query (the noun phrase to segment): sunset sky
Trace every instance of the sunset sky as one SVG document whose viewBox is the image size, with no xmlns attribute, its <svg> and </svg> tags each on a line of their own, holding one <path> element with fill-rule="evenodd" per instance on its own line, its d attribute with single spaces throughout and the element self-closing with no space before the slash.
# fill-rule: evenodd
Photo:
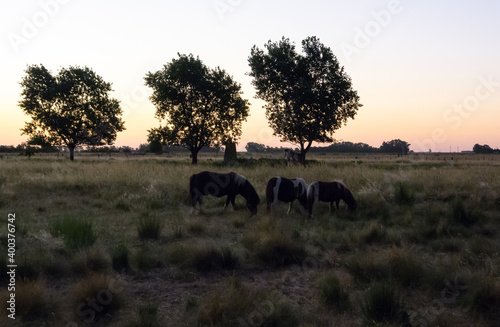
<svg viewBox="0 0 500 327">
<path fill-rule="evenodd" d="M 492 0 L 475 1 L 455 0 L 387 0 L 319 1 L 203 0 L 173 1 L 145 0 L 100 0 L 25 0 L 21 1 L 2 1 L 0 13 L 1 30 L 0 125 L 0 145 L 16 145 L 27 139 L 19 133 L 26 119 L 18 105 L 21 89 L 19 85 L 27 65 L 42 64 L 56 74 L 60 68 L 71 65 L 88 66 L 113 85 L 113 96 L 122 102 L 126 131 L 119 133 L 115 145 L 136 147 L 146 142 L 147 130 L 160 124 L 154 116 L 155 109 L 148 98 L 152 91 L 143 85 L 146 72 L 157 70 L 181 53 L 197 55 L 209 67 L 221 66 L 241 84 L 245 98 L 251 102 L 250 116 L 244 125 L 239 150 L 249 141 L 276 146 L 290 146 L 272 135 L 264 115 L 263 102 L 255 98 L 247 61 L 252 45 L 262 47 L 269 40 L 275 41 L 284 36 L 295 42 L 300 51 L 300 41 L 309 36 L 316 36 L 332 50 L 351 78 L 363 104 L 355 118 L 335 133 L 337 140 L 367 143 L 377 147 L 384 141 L 399 138 L 409 142 L 413 151 L 442 151 L 471 150 L 474 143 L 487 144 L 494 148 L 500 147 L 500 2 Z"/>
</svg>

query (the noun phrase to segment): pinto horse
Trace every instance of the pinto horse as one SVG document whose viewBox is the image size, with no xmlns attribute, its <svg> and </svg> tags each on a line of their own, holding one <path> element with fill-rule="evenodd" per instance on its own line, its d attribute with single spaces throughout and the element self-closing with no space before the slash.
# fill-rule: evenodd
<svg viewBox="0 0 500 327">
<path fill-rule="evenodd" d="M 236 195 L 241 195 L 246 199 L 247 208 L 251 211 L 251 216 L 257 214 L 257 207 L 260 202 L 260 199 L 255 189 L 246 178 L 233 172 L 223 174 L 212 172 L 204 171 L 197 174 L 193 174 L 190 178 L 190 184 L 189 189 L 191 202 L 193 209 L 196 209 L 197 202 L 201 208 L 202 200 L 204 195 L 209 195 L 217 197 L 227 196 L 224 208 L 231 202 L 234 209 Z"/>
<path fill-rule="evenodd" d="M 303 209 L 305 210 L 307 206 L 307 185 L 302 178 L 289 179 L 281 177 L 273 177 L 268 181 L 266 189 L 266 194 L 267 212 L 270 213 L 272 205 L 276 205 L 280 201 L 284 202 L 289 203 L 289 206 L 287 214 L 289 214 L 293 202 L 298 199 Z"/>
<path fill-rule="evenodd" d="M 339 203 L 342 199 L 346 204 L 349 211 L 354 212 L 357 207 L 357 203 L 351 191 L 347 189 L 343 183 L 339 181 L 331 182 L 327 182 L 317 181 L 310 184 L 307 191 L 308 212 L 310 217 L 312 214 L 313 208 L 316 203 L 320 201 L 323 202 L 329 202 L 329 208 L 331 213 L 334 201 L 338 210 L 339 207 Z"/>
</svg>

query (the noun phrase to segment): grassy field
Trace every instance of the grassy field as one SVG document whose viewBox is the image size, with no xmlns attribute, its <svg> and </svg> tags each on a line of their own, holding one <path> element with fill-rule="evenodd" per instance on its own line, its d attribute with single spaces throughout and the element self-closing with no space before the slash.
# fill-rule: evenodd
<svg viewBox="0 0 500 327">
<path fill-rule="evenodd" d="M 9 298 L 8 251 L 8 214 L 15 214 L 16 259 L 16 320 L 9 319 L 6 309 L 0 313 L 0 326 L 364 326 L 498 326 L 500 319 L 500 157 L 447 154 L 428 154 L 402 158 L 378 155 L 313 154 L 309 166 L 287 167 L 281 159 L 246 154 L 232 167 L 225 167 L 214 154 L 204 156 L 198 166 L 190 166 L 188 155 L 147 157 L 103 156 L 77 156 L 74 162 L 56 155 L 31 157 L 5 156 L 0 160 L 0 204 L 2 220 L 0 227 L 0 299 L 4 306 Z M 276 175 L 287 177 L 301 176 L 308 182 L 342 180 L 358 200 L 358 212 L 350 215 L 343 204 L 338 212 L 328 213 L 328 204 L 319 204 L 310 220 L 295 203 L 291 213 L 286 215 L 288 205 L 282 204 L 266 215 L 264 193 L 267 180 Z M 206 198 L 200 214 L 192 214 L 188 200 L 188 182 L 190 175 L 203 170 L 222 172 L 234 171 L 243 175 L 254 185 L 261 198 L 258 215 L 251 218 L 242 198 L 238 198 L 236 211 L 223 210 L 224 199 Z"/>
</svg>

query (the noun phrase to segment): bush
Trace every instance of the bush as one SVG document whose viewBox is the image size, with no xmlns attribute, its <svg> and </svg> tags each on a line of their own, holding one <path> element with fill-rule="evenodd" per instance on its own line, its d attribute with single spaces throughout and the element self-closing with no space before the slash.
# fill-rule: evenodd
<svg viewBox="0 0 500 327">
<path fill-rule="evenodd" d="M 57 237 L 62 237 L 66 246 L 73 249 L 78 248 L 89 246 L 95 243 L 96 237 L 93 231 L 92 223 L 84 219 L 73 218 L 65 218 L 61 220 L 56 221 L 52 226 L 51 231 L 52 236 Z"/>
<path fill-rule="evenodd" d="M 481 317 L 489 321 L 497 323 L 500 321 L 500 311 L 497 309 L 500 308 L 500 286 L 493 281 L 489 280 L 483 282 L 476 288 L 475 288 L 469 296 L 469 304 L 471 312 L 477 317 Z"/>
<path fill-rule="evenodd" d="M 140 240 L 152 239 L 155 240 L 159 239 L 162 227 L 162 221 L 153 214 L 149 214 L 140 218 L 137 227 L 138 234 Z"/>
<path fill-rule="evenodd" d="M 415 201 L 415 197 L 414 192 L 408 184 L 404 182 L 396 182 L 395 186 L 394 195 L 394 199 L 396 203 L 403 205 L 410 205 L 414 203 Z"/>
<path fill-rule="evenodd" d="M 393 288 L 392 284 L 385 282 L 379 282 L 374 284 L 373 284 L 364 297 L 362 304 L 362 311 L 365 318 L 368 322 L 389 323 L 399 322 L 403 323 L 409 318 L 403 313 L 401 301 Z"/>
<path fill-rule="evenodd" d="M 32 281 L 25 280 L 16 282 L 15 298 L 16 318 L 22 317 L 22 321 L 30 321 L 42 318 L 46 318 L 51 310 L 49 305 L 44 297 L 43 287 L 40 281 Z M 5 306 L 10 297 L 10 292 L 0 298 L 3 304 L 4 314 L 8 314 L 9 312 L 5 310 L 6 306 Z"/>
<path fill-rule="evenodd" d="M 213 270 L 222 269 L 229 270 L 236 269 L 239 264 L 239 259 L 233 252 L 230 248 L 226 247 L 221 249 L 217 249 L 213 247 L 205 246 L 199 246 L 194 249 L 191 260 L 190 264 L 197 270 L 201 272 L 205 272 Z"/>
<path fill-rule="evenodd" d="M 218 291 L 210 295 L 201 301 L 197 317 L 198 325 L 205 326 L 239 326 L 286 327 L 294 327 L 299 325 L 299 320 L 296 312 L 279 294 L 257 291 L 251 292 L 235 278 L 232 276 L 228 287 L 222 291 Z"/>
<path fill-rule="evenodd" d="M 255 253 L 257 258 L 264 263 L 275 268 L 289 266 L 295 264 L 301 264 L 306 257 L 306 253 L 304 245 L 299 242 L 291 240 L 293 239 L 285 235 L 275 233 L 271 233 L 269 236 L 259 240 L 259 241 L 255 246 Z"/>
<path fill-rule="evenodd" d="M 165 325 L 161 319 L 158 314 L 159 304 L 156 302 L 147 302 L 146 304 L 138 306 L 135 311 L 135 320 L 125 326 L 130 327 L 161 327 Z"/>
<path fill-rule="evenodd" d="M 398 281 L 402 283 L 403 286 L 418 285 L 420 281 L 424 276 L 424 270 L 423 265 L 419 262 L 415 256 L 409 253 L 405 253 L 398 251 L 393 255 L 389 258 L 389 262 L 391 277 Z"/>
<path fill-rule="evenodd" d="M 350 303 L 348 293 L 344 289 L 340 283 L 337 277 L 330 275 L 322 279 L 319 285 L 319 294 L 322 301 L 326 306 L 330 308 L 334 308 L 341 312 L 346 310 L 350 308 Z"/>
<path fill-rule="evenodd" d="M 467 227 L 474 225 L 479 220 L 479 216 L 477 212 L 470 210 L 466 209 L 463 201 L 459 198 L 455 198 L 455 199 L 452 203 L 451 218 L 453 222 L 461 224 Z"/>
<path fill-rule="evenodd" d="M 114 248 L 112 254 L 112 263 L 113 269 L 117 271 L 125 269 L 126 270 L 130 268 L 129 261 L 129 255 L 130 251 L 128 249 L 125 244 L 121 244 L 115 247 Z"/>
<path fill-rule="evenodd" d="M 86 249 L 82 250 L 76 254 L 72 262 L 74 271 L 79 274 L 85 274 L 91 272 L 104 272 L 110 269 L 111 264 L 109 255 L 102 250 L 96 247 Z"/>
<path fill-rule="evenodd" d="M 115 282 L 109 277 L 103 274 L 91 274 L 79 282 L 75 287 L 73 291 L 73 302 L 76 309 L 75 314 L 81 319 L 88 324 L 95 323 L 107 315 L 111 315 L 117 311 L 122 307 L 123 300 L 116 288 Z"/>
</svg>

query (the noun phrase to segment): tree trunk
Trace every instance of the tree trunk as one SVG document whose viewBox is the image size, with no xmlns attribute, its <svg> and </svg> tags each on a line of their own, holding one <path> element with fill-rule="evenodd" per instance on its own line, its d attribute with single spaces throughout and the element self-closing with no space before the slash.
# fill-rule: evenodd
<svg viewBox="0 0 500 327">
<path fill-rule="evenodd" d="M 74 159 L 74 150 L 76 146 L 74 143 L 69 143 L 68 146 L 68 148 L 70 152 L 70 160 L 73 161 Z"/>
<path fill-rule="evenodd" d="M 304 149 L 304 144 L 301 144 L 300 155 L 301 164 L 305 166 L 306 162 L 306 154 L 309 150 L 312 144 L 312 140 L 311 142 L 309 142 L 307 146 Z"/>
<path fill-rule="evenodd" d="M 225 144 L 224 161 L 225 164 L 230 164 L 234 163 L 237 159 L 237 155 L 236 144 L 232 142 L 229 142 Z"/>
<path fill-rule="evenodd" d="M 198 162 L 197 157 L 199 150 L 200 149 L 194 148 L 189 150 L 191 151 L 191 153 L 190 157 L 192 158 L 192 165 L 196 165 Z"/>
</svg>

